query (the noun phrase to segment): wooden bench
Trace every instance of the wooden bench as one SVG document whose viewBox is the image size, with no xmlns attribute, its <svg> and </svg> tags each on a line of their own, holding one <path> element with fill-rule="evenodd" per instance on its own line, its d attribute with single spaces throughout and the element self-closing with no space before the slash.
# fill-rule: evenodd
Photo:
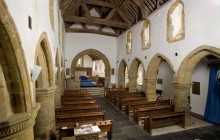
<svg viewBox="0 0 220 140">
<path fill-rule="evenodd" d="M 59 127 L 68 126 L 72 126 L 76 124 L 77 123 L 89 123 L 98 121 L 102 121 L 105 120 L 105 112 L 88 112 L 86 113 L 77 113 L 65 115 L 57 115 L 55 116 L 56 120 L 56 126 Z"/>
<path fill-rule="evenodd" d="M 122 93 L 124 94 L 119 94 L 114 96 L 113 102 L 116 106 L 122 98 L 135 97 L 145 97 L 145 95 L 141 93 Z"/>
<path fill-rule="evenodd" d="M 132 97 L 128 96 L 130 97 L 121 98 L 119 101 L 118 106 L 120 110 L 123 110 L 124 107 L 130 103 L 136 102 L 139 101 L 147 101 L 147 98 L 145 97 L 135 97 L 137 96 Z"/>
<path fill-rule="evenodd" d="M 139 108 L 143 107 L 147 107 L 159 105 L 170 105 L 172 101 L 169 99 L 168 100 L 152 101 L 137 101 L 133 103 L 130 103 L 125 106 L 125 112 L 128 117 L 130 114 L 130 112 L 134 112 L 135 111 Z"/>
<path fill-rule="evenodd" d="M 82 101 L 90 101 L 95 100 L 91 97 L 85 97 L 87 98 L 81 97 L 68 97 L 70 98 L 66 97 L 62 97 L 64 98 L 61 97 L 61 104 L 63 104 L 65 101 L 65 103 L 69 102 Z"/>
<path fill-rule="evenodd" d="M 100 110 L 100 106 L 98 105 L 91 105 L 89 106 L 78 106 L 64 107 L 56 108 L 55 111 L 55 115 L 68 114 L 78 113 L 93 112 L 99 112 Z"/>
<path fill-rule="evenodd" d="M 95 105 L 96 103 L 96 101 L 94 100 L 90 100 L 92 101 L 66 101 L 62 103 L 62 106 L 66 106 L 64 107 L 71 106 L 84 106 Z"/>
<path fill-rule="evenodd" d="M 171 125 L 177 125 L 175 124 L 179 125 L 185 129 L 185 112 L 171 112 L 169 113 L 161 114 L 151 115 L 147 118 L 145 118 L 144 123 L 144 130 L 150 134 L 152 135 L 152 129 L 166 126 Z"/>
<path fill-rule="evenodd" d="M 112 139 L 112 121 L 110 120 L 105 120 L 101 121 L 93 122 L 90 124 L 96 125 L 100 128 L 101 132 L 107 132 L 107 139 L 110 140 Z M 59 134 L 60 140 L 61 140 L 62 137 L 67 137 L 74 136 L 74 127 L 76 126 L 68 126 L 70 127 L 65 127 L 65 129 L 62 129 L 62 127 L 59 128 Z M 78 125 L 85 125 L 85 123 L 81 123 Z"/>
<path fill-rule="evenodd" d="M 65 90 L 66 93 L 70 92 L 69 93 L 71 92 L 72 93 L 76 92 L 85 93 L 89 92 L 87 90 L 87 89 L 78 89 L 74 90 Z"/>
<path fill-rule="evenodd" d="M 140 122 L 138 121 L 142 119 L 142 117 L 146 117 L 150 115 L 157 114 L 165 113 L 169 112 L 173 112 L 174 108 L 174 106 L 172 105 L 158 105 L 160 106 L 156 106 L 146 107 L 138 108 L 137 111 L 134 112 L 133 117 L 133 121 L 138 124 Z"/>
<path fill-rule="evenodd" d="M 70 97 L 87 97 L 92 96 L 90 94 L 86 93 L 63 93 L 65 94 L 61 96 Z"/>
</svg>

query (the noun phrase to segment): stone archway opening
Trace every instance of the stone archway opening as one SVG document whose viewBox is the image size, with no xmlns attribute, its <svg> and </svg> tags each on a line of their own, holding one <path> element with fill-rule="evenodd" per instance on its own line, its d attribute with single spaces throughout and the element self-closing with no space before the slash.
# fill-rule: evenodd
<svg viewBox="0 0 220 140">
<path fill-rule="evenodd" d="M 51 51 L 48 39 L 46 33 L 42 33 L 39 40 L 38 41 L 35 56 L 35 64 L 41 66 L 42 68 L 40 74 L 34 84 L 35 84 L 36 92 L 36 101 L 40 103 L 41 103 L 41 107 L 39 111 L 36 119 L 36 123 L 34 127 L 35 133 L 35 138 L 44 139 L 49 139 L 50 135 L 55 133 L 55 121 L 54 100 L 55 88 L 54 71 L 54 67 L 52 62 Z"/>
<path fill-rule="evenodd" d="M 171 63 L 168 58 L 167 58 L 161 54 L 156 54 L 151 60 L 148 66 L 147 72 L 146 75 L 146 96 L 148 101 L 155 101 L 157 97 L 156 91 L 157 81 L 158 73 L 158 69 L 160 65 L 162 62 L 166 62 L 169 66 L 172 71 L 173 71 L 173 67 Z"/>
<path fill-rule="evenodd" d="M 175 111 L 185 111 L 187 115 L 186 120 L 187 124 L 191 124 L 190 117 L 189 119 L 190 113 L 190 108 L 191 110 L 190 103 L 190 93 L 192 85 L 192 81 L 191 80 L 194 69 L 199 62 L 201 62 L 201 60 L 208 56 L 215 56 L 216 58 L 220 58 L 220 49 L 214 47 L 206 46 L 203 46 L 199 47 L 186 56 L 185 58 L 182 62 L 180 66 L 176 75 L 175 76 L 173 86 L 174 84 L 175 98 Z"/>
<path fill-rule="evenodd" d="M 128 83 L 129 87 L 129 92 L 134 92 L 138 90 L 137 86 L 138 82 L 137 84 L 138 74 L 138 69 L 140 65 L 143 65 L 141 61 L 142 60 L 140 60 L 137 58 L 135 58 L 132 62 L 130 66 L 129 73 L 128 78 L 129 76 L 129 85 Z M 144 75 L 144 71 L 142 74 Z"/>
<path fill-rule="evenodd" d="M 21 139 L 28 136 L 31 139 L 33 139 L 33 126 L 35 117 L 37 112 L 39 108 L 33 104 L 32 105 L 31 98 L 32 98 L 29 79 L 25 57 L 19 35 L 16 26 L 11 17 L 6 4 L 4 0 L 1 0 L 0 3 L 0 101 L 1 110 L 0 117 L 0 125 L 3 126 L 1 129 L 0 139 L 14 139 L 16 136 L 16 139 Z"/>
<path fill-rule="evenodd" d="M 124 88 L 122 87 L 126 87 L 126 85 L 128 82 L 128 72 L 127 74 L 128 70 L 127 72 L 128 67 L 127 64 L 124 59 L 122 60 L 121 61 L 119 65 L 118 76 L 118 86 Z"/>
<path fill-rule="evenodd" d="M 85 55 L 94 55 L 100 58 L 101 58 L 101 59 L 103 62 L 105 66 L 104 72 L 105 74 L 105 86 L 109 85 L 110 81 L 111 68 L 110 65 L 108 58 L 102 53 L 97 50 L 93 49 L 89 49 L 85 50 L 79 53 L 73 58 L 71 66 L 71 74 L 73 78 L 74 76 L 75 80 L 78 80 L 79 77 L 76 75 L 77 63 L 80 58 Z"/>
</svg>

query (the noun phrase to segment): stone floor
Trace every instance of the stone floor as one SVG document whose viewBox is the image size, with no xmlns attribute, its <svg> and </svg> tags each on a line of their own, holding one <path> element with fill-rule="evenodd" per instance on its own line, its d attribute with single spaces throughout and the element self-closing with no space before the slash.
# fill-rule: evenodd
<svg viewBox="0 0 220 140">
<path fill-rule="evenodd" d="M 171 130 L 166 132 L 166 134 L 164 134 L 160 135 L 158 132 L 159 135 L 153 136 L 151 136 L 147 133 L 138 125 L 131 121 L 128 117 L 112 104 L 105 100 L 105 98 L 101 96 L 95 96 L 93 97 L 96 99 L 97 105 L 98 103 L 101 107 L 101 111 L 102 110 L 106 112 L 106 119 L 110 119 L 113 120 L 113 140 L 220 140 L 220 126 L 218 125 L 212 125 L 202 121 L 194 118 L 196 120 L 200 123 L 201 122 L 203 127 L 195 128 L 192 127 L 186 130 L 182 129 L 178 130 L 178 132 L 171 132 L 178 128 L 168 128 Z M 167 128 L 163 129 L 165 130 L 158 130 L 156 131 L 161 132 L 167 130 L 169 129 Z M 100 138 L 100 140 L 104 140 L 106 138 Z"/>
</svg>

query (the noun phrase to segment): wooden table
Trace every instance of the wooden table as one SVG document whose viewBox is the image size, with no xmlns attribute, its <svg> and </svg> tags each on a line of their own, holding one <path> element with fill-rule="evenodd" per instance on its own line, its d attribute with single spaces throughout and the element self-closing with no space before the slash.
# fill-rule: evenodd
<svg viewBox="0 0 220 140">
<path fill-rule="evenodd" d="M 98 126 L 90 126 L 84 125 L 86 126 L 82 126 L 78 128 L 74 128 L 74 134 L 76 138 L 76 140 L 80 140 L 93 139 L 98 140 L 99 138 L 99 132 L 101 132 L 101 131 Z"/>
</svg>

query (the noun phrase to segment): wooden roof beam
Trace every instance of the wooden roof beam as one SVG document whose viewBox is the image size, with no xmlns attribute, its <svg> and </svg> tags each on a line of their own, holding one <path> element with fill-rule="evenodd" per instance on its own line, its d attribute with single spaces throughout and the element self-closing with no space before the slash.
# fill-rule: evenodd
<svg viewBox="0 0 220 140">
<path fill-rule="evenodd" d="M 110 20 L 102 19 L 94 17 L 86 17 L 70 16 L 66 16 L 68 17 L 64 17 L 64 22 L 71 22 L 82 23 L 91 24 L 102 25 L 114 27 L 126 29 L 128 28 L 128 25 L 125 23 L 121 23 Z"/>
<path fill-rule="evenodd" d="M 116 37 L 119 36 L 115 33 L 108 32 L 104 32 L 99 30 L 89 29 L 79 29 L 69 28 L 65 30 L 67 31 L 65 32 L 74 33 L 87 33 L 100 34 L 110 36 Z"/>
</svg>

